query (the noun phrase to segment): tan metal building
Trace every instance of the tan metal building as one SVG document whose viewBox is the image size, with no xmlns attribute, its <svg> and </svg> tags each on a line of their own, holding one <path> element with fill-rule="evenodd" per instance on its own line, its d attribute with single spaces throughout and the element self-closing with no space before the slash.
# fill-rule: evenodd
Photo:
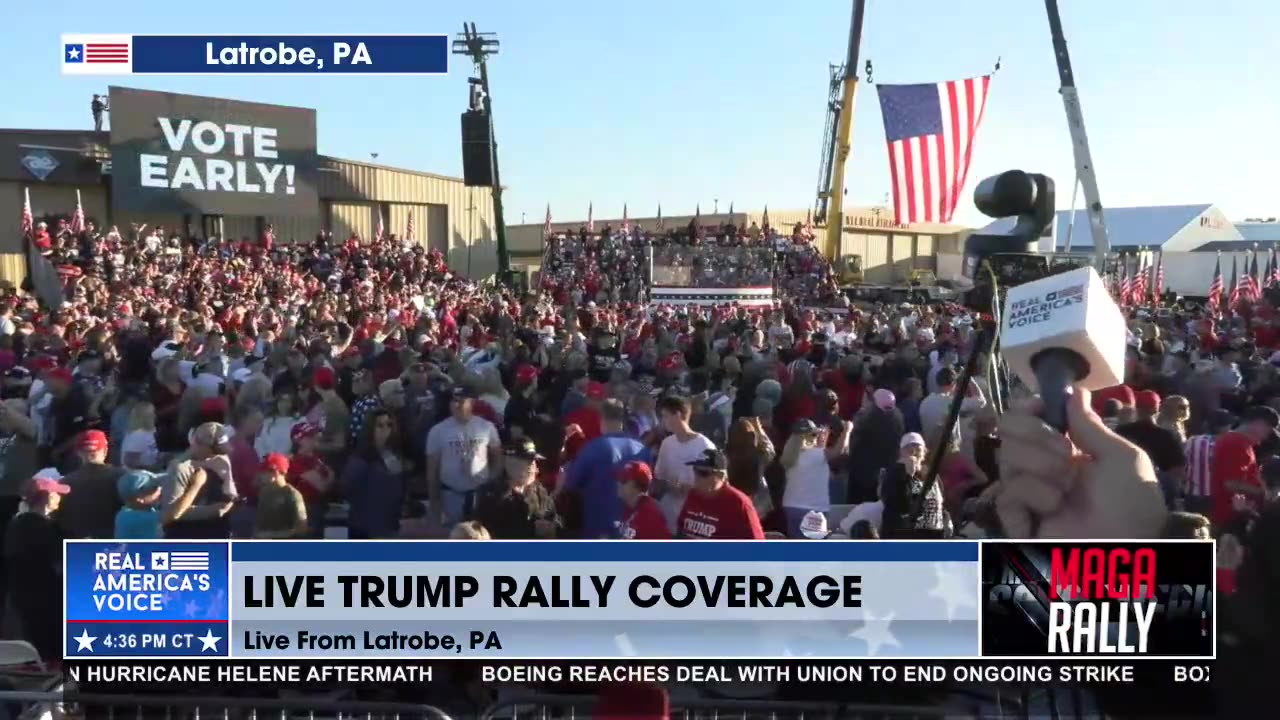
<svg viewBox="0 0 1280 720">
<path fill-rule="evenodd" d="M 267 223 L 273 225 L 278 242 L 309 241 L 322 229 L 330 231 L 341 240 L 354 233 L 371 238 L 381 211 L 386 232 L 404 235 L 412 215 L 415 241 L 446 253 L 450 267 L 475 279 L 495 274 L 497 266 L 491 190 L 464 186 L 463 179 L 324 156 L 319 156 L 318 207 L 314 215 L 304 217 L 278 216 L 190 216 L 117 212 L 111 201 L 109 132 L 0 129 L 0 223 L 7 223 L 10 230 L 0 233 L 0 278 L 19 284 L 27 274 L 19 225 L 24 191 L 29 191 L 33 214 L 37 220 L 69 215 L 74 211 L 77 189 L 87 218 L 102 227 L 127 229 L 131 223 L 143 223 L 205 236 L 256 237 Z"/>
<path fill-rule="evenodd" d="M 858 255 L 862 258 L 864 277 L 868 283 L 888 283 L 906 280 L 913 269 L 934 269 L 938 250 L 954 244 L 956 235 L 966 229 L 962 226 L 931 224 L 900 225 L 894 222 L 892 209 L 884 207 L 852 208 L 846 213 L 839 256 Z M 508 225 L 507 238 L 513 265 L 535 273 L 541 262 L 545 224 Z M 699 215 L 699 222 L 705 227 L 714 228 L 729 223 L 739 227 L 762 226 L 764 218 L 764 210 L 748 212 Z M 769 225 L 788 230 L 812 217 L 809 210 L 768 210 Z M 661 225 L 667 229 L 688 227 L 694 215 L 663 217 Z M 577 232 L 586 221 L 555 222 L 553 215 L 552 232 Z M 658 217 L 630 218 L 629 222 L 649 231 L 659 229 Z M 622 218 L 595 219 L 596 230 L 609 226 L 618 228 Z"/>
</svg>

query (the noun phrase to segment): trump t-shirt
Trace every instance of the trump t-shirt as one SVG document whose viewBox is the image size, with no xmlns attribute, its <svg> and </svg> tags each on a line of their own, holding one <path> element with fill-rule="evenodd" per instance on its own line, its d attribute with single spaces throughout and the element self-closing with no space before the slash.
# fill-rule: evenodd
<svg viewBox="0 0 1280 720">
<path fill-rule="evenodd" d="M 677 524 L 679 534 L 685 538 L 700 539 L 763 539 L 764 535 L 760 521 L 750 498 L 725 482 L 718 490 L 709 495 L 697 490 L 692 491 L 686 499 Z"/>
</svg>

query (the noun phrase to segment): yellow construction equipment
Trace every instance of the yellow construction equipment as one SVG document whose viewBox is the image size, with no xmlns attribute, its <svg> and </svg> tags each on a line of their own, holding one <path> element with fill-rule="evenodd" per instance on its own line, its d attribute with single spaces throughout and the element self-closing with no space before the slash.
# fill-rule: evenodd
<svg viewBox="0 0 1280 720">
<path fill-rule="evenodd" d="M 815 220 L 819 225 L 826 224 L 821 248 L 824 256 L 833 262 L 839 257 L 843 227 L 844 176 L 851 149 L 851 135 L 855 96 L 858 79 L 858 63 L 865 7 L 865 0 L 854 0 L 846 62 L 841 66 L 832 66 L 825 139 L 821 164 Z"/>
</svg>

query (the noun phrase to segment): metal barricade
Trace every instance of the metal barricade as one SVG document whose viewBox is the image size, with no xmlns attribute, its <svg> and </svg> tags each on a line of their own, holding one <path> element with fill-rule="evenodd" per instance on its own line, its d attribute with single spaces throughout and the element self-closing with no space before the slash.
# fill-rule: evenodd
<svg viewBox="0 0 1280 720">
<path fill-rule="evenodd" d="M 929 706 L 889 703 L 817 702 L 758 700 L 700 699 L 694 700 L 672 699 L 669 716 L 673 720 L 900 720 L 906 719 L 1037 720 L 1048 717 L 1057 720 L 1097 720 L 1109 717 L 1091 694 L 1076 686 L 1063 688 L 996 686 L 958 688 L 940 697 L 938 702 Z M 481 720 L 591 720 L 597 698 L 593 696 L 566 696 L 533 694 L 497 702 L 482 712 Z"/>
<path fill-rule="evenodd" d="M 864 718 L 875 718 L 884 720 L 977 717 L 998 717 L 987 715 L 958 713 L 952 708 L 881 704 L 856 704 L 833 702 L 797 702 L 765 700 L 731 700 L 703 699 L 699 700 L 673 700 L 669 710 L 670 720 L 852 720 Z M 590 720 L 597 698 L 593 696 L 532 695 L 498 702 L 481 714 L 481 720 Z"/>
<path fill-rule="evenodd" d="M 308 698 L 278 699 L 92 694 L 52 692 L 18 692 L 0 691 L 0 720 L 149 720 L 156 718 L 167 720 L 453 720 L 446 712 L 433 706 L 384 702 L 334 701 Z"/>
</svg>

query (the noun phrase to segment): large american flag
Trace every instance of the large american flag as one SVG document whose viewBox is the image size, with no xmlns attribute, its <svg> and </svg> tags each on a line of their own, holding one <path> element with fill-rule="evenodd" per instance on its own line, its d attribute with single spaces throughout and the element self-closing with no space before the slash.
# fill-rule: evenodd
<svg viewBox="0 0 1280 720">
<path fill-rule="evenodd" d="M 1122 263 L 1121 278 L 1119 286 L 1119 294 L 1118 301 L 1121 306 L 1125 306 L 1129 304 L 1131 297 L 1133 286 L 1130 279 L 1127 262 L 1122 259 Z"/>
<path fill-rule="evenodd" d="M 1277 270 L 1276 263 L 1277 257 L 1274 245 L 1270 250 L 1266 268 L 1262 281 L 1263 288 L 1272 288 L 1276 281 L 1276 274 Z"/>
<path fill-rule="evenodd" d="M 898 223 L 932 222 L 941 223 L 950 222 L 962 192 L 970 165 L 974 140 L 984 113 L 991 75 L 937 84 L 877 85 L 887 140 L 895 215 Z"/>
<path fill-rule="evenodd" d="M 21 227 L 24 238 L 28 238 L 32 237 L 34 228 L 34 219 L 29 194 L 29 189 L 24 188 L 24 200 L 22 210 Z"/>
<path fill-rule="evenodd" d="M 414 224 L 412 211 L 409 211 L 407 218 L 407 222 L 405 240 L 412 241 L 414 236 Z"/>
<path fill-rule="evenodd" d="M 1222 297 L 1224 289 L 1221 267 L 1221 253 L 1219 252 L 1216 258 L 1215 264 L 1215 268 L 1208 295 L 1207 305 L 1211 313 L 1216 314 L 1222 303 Z"/>
</svg>

